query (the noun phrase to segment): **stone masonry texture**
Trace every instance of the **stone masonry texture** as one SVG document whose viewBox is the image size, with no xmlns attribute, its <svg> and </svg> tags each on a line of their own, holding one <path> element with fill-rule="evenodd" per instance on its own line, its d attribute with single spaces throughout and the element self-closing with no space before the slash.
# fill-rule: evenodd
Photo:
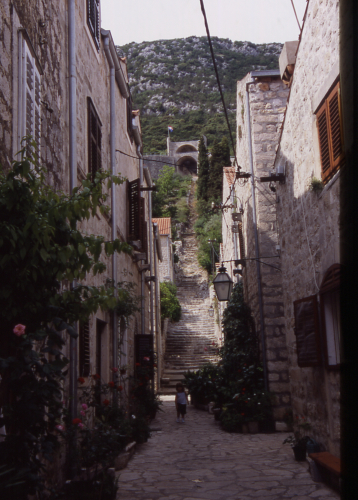
<svg viewBox="0 0 358 500">
<path fill-rule="evenodd" d="M 279 269 L 281 264 L 276 249 L 278 238 L 276 215 L 276 195 L 269 188 L 269 184 L 260 182 L 258 178 L 269 176 L 272 171 L 288 94 L 288 90 L 279 77 L 258 76 L 255 83 L 249 86 L 250 120 L 253 158 L 259 253 L 260 260 L 271 266 L 260 264 L 264 322 L 264 328 L 269 390 L 275 393 L 274 417 L 279 422 L 290 407 L 290 390 L 288 372 L 288 357 L 284 327 L 282 277 Z M 250 172 L 248 141 L 248 111 L 246 105 L 246 85 L 251 78 L 249 73 L 244 79 L 237 83 L 237 159 L 243 171 Z M 253 226 L 253 204 L 251 190 L 251 179 L 244 181 L 239 179 L 235 188 L 237 199 L 244 207 L 243 228 L 245 258 L 252 259 L 256 256 Z M 261 329 L 256 262 L 248 259 L 243 271 L 245 298 L 252 310 L 258 335 Z"/>
<path fill-rule="evenodd" d="M 277 184 L 277 194 L 279 198 L 277 209 L 281 251 L 284 319 L 289 357 L 291 394 L 294 414 L 305 417 L 313 425 L 309 434 L 334 455 L 340 456 L 340 398 L 339 375 L 338 371 L 328 371 L 324 366 L 301 368 L 297 366 L 296 341 L 294 330 L 294 301 L 318 293 L 325 273 L 331 265 L 340 262 L 339 245 L 339 171 L 319 194 L 310 191 L 311 177 L 321 178 L 321 168 L 315 110 L 318 95 L 322 97 L 339 73 L 339 2 L 328 0 L 310 0 L 297 56 L 283 130 L 275 165 L 285 165 L 286 183 L 282 185 Z"/>
</svg>

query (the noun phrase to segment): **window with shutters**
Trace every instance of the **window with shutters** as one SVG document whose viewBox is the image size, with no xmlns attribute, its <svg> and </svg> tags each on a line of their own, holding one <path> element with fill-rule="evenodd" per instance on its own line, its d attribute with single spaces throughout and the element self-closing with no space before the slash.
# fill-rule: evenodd
<svg viewBox="0 0 358 500">
<path fill-rule="evenodd" d="M 90 98 L 88 98 L 88 172 L 90 172 L 93 180 L 94 179 L 96 172 L 100 170 L 102 166 L 101 153 L 101 146 L 102 138 L 101 127 L 102 125 L 100 121 L 96 111 Z"/>
<path fill-rule="evenodd" d="M 322 175 L 322 181 L 325 183 L 337 172 L 344 162 L 343 139 L 341 108 L 340 97 L 340 85 L 338 81 L 332 89 L 319 108 L 316 114 L 319 141 Z"/>
<path fill-rule="evenodd" d="M 22 36 L 19 46 L 19 94 L 18 136 L 18 145 L 21 146 L 21 141 L 24 136 L 32 136 L 38 147 L 40 147 L 41 131 L 41 75 L 39 65 L 31 47 L 25 37 L 26 36 Z"/>
<path fill-rule="evenodd" d="M 341 362 L 340 352 L 341 354 L 340 343 L 340 292 L 341 266 L 338 264 L 333 264 L 327 271 L 321 285 L 320 291 L 321 313 L 322 328 L 325 347 L 325 358 L 327 368 L 337 368 Z"/>
<path fill-rule="evenodd" d="M 303 298 L 294 302 L 295 330 L 297 349 L 297 357 L 299 367 L 317 366 L 320 364 L 321 356 L 320 352 L 319 329 L 318 306 L 317 295 Z"/>
<path fill-rule="evenodd" d="M 129 216 L 129 221 L 128 242 L 141 241 L 141 250 L 147 254 L 147 223 L 145 220 L 145 199 L 140 194 L 140 179 L 136 179 L 128 183 Z"/>
<path fill-rule="evenodd" d="M 100 5 L 99 0 L 87 0 L 87 24 L 97 49 L 99 51 L 100 43 Z"/>
<path fill-rule="evenodd" d="M 90 373 L 90 336 L 89 323 L 88 321 L 81 324 L 79 328 L 79 375 L 82 377 L 88 377 Z"/>
<path fill-rule="evenodd" d="M 245 257 L 244 248 L 244 241 L 242 227 L 242 222 L 238 222 L 238 231 L 239 243 L 240 255 L 240 259 L 242 259 Z"/>
</svg>

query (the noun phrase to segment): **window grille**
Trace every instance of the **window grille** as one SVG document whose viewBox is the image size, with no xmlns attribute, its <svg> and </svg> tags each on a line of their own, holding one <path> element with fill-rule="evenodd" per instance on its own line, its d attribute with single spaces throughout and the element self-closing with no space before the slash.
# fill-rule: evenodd
<svg viewBox="0 0 358 500">
<path fill-rule="evenodd" d="M 340 98 L 340 84 L 338 82 L 331 91 L 328 96 L 324 101 L 317 112 L 317 124 L 319 140 L 321 162 L 322 174 L 322 180 L 325 183 L 337 172 L 344 162 L 342 126 L 342 120 Z"/>
<path fill-rule="evenodd" d="M 101 151 L 102 134 L 101 131 L 101 123 L 92 102 L 90 98 L 88 98 L 88 172 L 90 172 L 93 180 L 95 176 L 96 172 L 100 170 L 102 166 Z"/>
<path fill-rule="evenodd" d="M 341 341 L 340 336 L 340 291 L 341 267 L 339 264 L 335 264 L 327 270 L 320 289 L 321 311 L 321 316 L 323 335 L 325 346 L 325 357 L 327 369 L 337 367 L 341 364 L 341 350 L 340 345 Z"/>
<path fill-rule="evenodd" d="M 297 354 L 298 364 L 300 367 L 315 366 L 319 366 L 321 358 L 320 353 L 319 328 L 318 311 L 317 295 L 303 298 L 294 302 L 295 331 L 297 346 Z"/>
<path fill-rule="evenodd" d="M 99 50 L 100 44 L 100 26 L 99 11 L 100 7 L 99 0 L 87 0 L 87 24 L 92 35 L 94 42 L 96 46 L 97 50 Z"/>
<path fill-rule="evenodd" d="M 80 325 L 79 332 L 79 372 L 80 376 L 84 377 L 88 377 L 90 373 L 90 334 L 89 323 L 88 321 Z"/>
</svg>

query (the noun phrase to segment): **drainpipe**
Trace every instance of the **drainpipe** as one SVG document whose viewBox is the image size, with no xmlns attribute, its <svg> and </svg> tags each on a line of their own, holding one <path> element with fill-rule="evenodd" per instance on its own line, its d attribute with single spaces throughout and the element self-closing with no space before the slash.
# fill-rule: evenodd
<svg viewBox="0 0 358 500">
<path fill-rule="evenodd" d="M 266 359 L 265 332 L 264 325 L 263 302 L 261 280 L 261 273 L 259 260 L 259 246 L 257 224 L 255 195 L 254 172 L 252 148 L 251 123 L 249 93 L 249 86 L 256 83 L 255 81 L 251 81 L 246 84 L 246 96 L 247 118 L 247 122 L 249 154 L 249 158 L 251 178 L 252 207 L 253 213 L 253 225 L 255 244 L 256 270 L 257 274 L 258 293 L 259 303 L 260 325 L 261 334 L 262 352 L 264 379 L 265 390 L 268 390 L 267 366 Z"/>
<path fill-rule="evenodd" d="M 77 185 L 77 152 L 76 143 L 77 139 L 76 94 L 77 87 L 76 83 L 76 42 L 75 31 L 76 23 L 75 0 L 68 0 L 68 62 L 69 84 L 69 151 L 70 195 L 72 195 L 73 190 Z M 70 365 L 69 370 L 70 374 L 69 387 L 69 408 L 71 419 L 76 418 L 77 416 L 77 339 L 70 336 Z M 69 459 L 69 472 L 70 478 L 74 477 L 76 473 L 76 464 L 73 456 L 70 452 Z M 73 448 L 76 444 L 76 430 L 73 439 Z M 71 284 L 72 290 L 76 285 L 76 279 Z M 77 333 L 77 322 L 72 326 Z"/>
<path fill-rule="evenodd" d="M 111 54 L 109 33 L 104 36 L 104 49 L 110 70 L 110 154 L 111 174 L 116 175 L 115 139 L 116 133 L 115 124 L 116 126 L 115 103 L 115 65 Z M 117 368 L 118 360 L 118 347 L 117 324 L 117 315 L 116 311 L 113 311 L 112 320 L 113 321 L 112 328 L 112 340 L 113 352 L 112 367 Z M 115 183 L 112 181 L 111 188 L 111 235 L 112 241 L 116 239 L 116 192 Z M 115 251 L 112 256 L 112 278 L 114 286 L 117 287 L 117 254 Z M 117 380 L 114 372 L 113 371 L 113 381 Z M 117 297 L 117 290 L 115 287 L 115 294 Z"/>
<path fill-rule="evenodd" d="M 238 260 L 237 241 L 237 233 L 233 233 L 234 239 L 234 259 L 237 260 Z M 234 203 L 234 193 L 233 184 L 230 189 L 231 189 L 231 205 L 235 204 Z M 238 273 L 236 276 L 236 282 L 238 283 L 240 279 Z M 233 212 L 233 209 L 230 210 Z"/>
<path fill-rule="evenodd" d="M 150 276 L 153 276 L 153 237 L 152 214 L 152 191 L 148 191 L 149 220 L 149 242 L 150 250 L 149 254 L 150 260 Z M 154 304 L 153 287 L 153 283 L 154 282 L 150 281 L 150 317 L 151 333 L 154 334 Z M 147 184 L 149 188 L 152 188 L 153 184 L 150 176 L 149 169 L 146 167 L 143 169 Z"/>
<path fill-rule="evenodd" d="M 68 0 L 68 44 L 69 58 L 68 62 L 69 66 L 69 152 L 70 184 L 70 194 L 72 194 L 73 190 L 77 185 L 77 167 L 76 144 L 77 137 L 76 116 L 76 46 L 75 29 L 76 25 L 75 12 L 75 0 Z M 70 382 L 69 393 L 70 401 L 70 413 L 72 418 L 77 417 L 77 340 L 72 337 L 70 339 Z M 76 285 L 76 281 L 73 281 L 71 285 L 73 289 Z M 77 331 L 77 323 L 74 327 Z"/>
<path fill-rule="evenodd" d="M 160 253 L 157 249 L 158 241 L 159 237 L 158 232 L 158 225 L 155 223 L 153 223 L 154 237 L 154 264 L 155 286 L 155 313 L 156 335 L 156 346 L 158 355 L 157 358 L 157 387 L 160 388 L 160 382 L 162 366 L 161 362 L 162 358 L 162 343 L 160 323 L 159 310 L 159 278 L 157 262 L 158 256 L 162 261 L 162 257 Z"/>
<path fill-rule="evenodd" d="M 145 334 L 145 299 L 144 295 L 145 291 L 145 279 L 144 272 L 141 272 L 141 334 Z M 140 186 L 144 185 L 143 184 L 143 157 L 140 151 L 140 145 L 138 145 L 137 148 L 137 153 L 139 157 L 140 160 L 139 164 L 140 164 L 139 172 Z"/>
</svg>

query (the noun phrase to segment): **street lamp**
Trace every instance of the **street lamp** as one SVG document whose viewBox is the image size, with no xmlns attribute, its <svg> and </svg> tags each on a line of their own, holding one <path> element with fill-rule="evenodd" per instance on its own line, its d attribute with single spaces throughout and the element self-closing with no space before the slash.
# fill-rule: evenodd
<svg viewBox="0 0 358 500">
<path fill-rule="evenodd" d="M 214 316 L 214 310 L 213 305 L 210 305 L 209 310 L 209 316 L 212 317 Z"/>
<path fill-rule="evenodd" d="M 232 290 L 233 286 L 233 282 L 230 277 L 226 272 L 226 268 L 222 265 L 218 270 L 219 272 L 213 281 L 214 286 L 217 297 L 219 301 L 228 301 L 230 297 Z"/>
</svg>

